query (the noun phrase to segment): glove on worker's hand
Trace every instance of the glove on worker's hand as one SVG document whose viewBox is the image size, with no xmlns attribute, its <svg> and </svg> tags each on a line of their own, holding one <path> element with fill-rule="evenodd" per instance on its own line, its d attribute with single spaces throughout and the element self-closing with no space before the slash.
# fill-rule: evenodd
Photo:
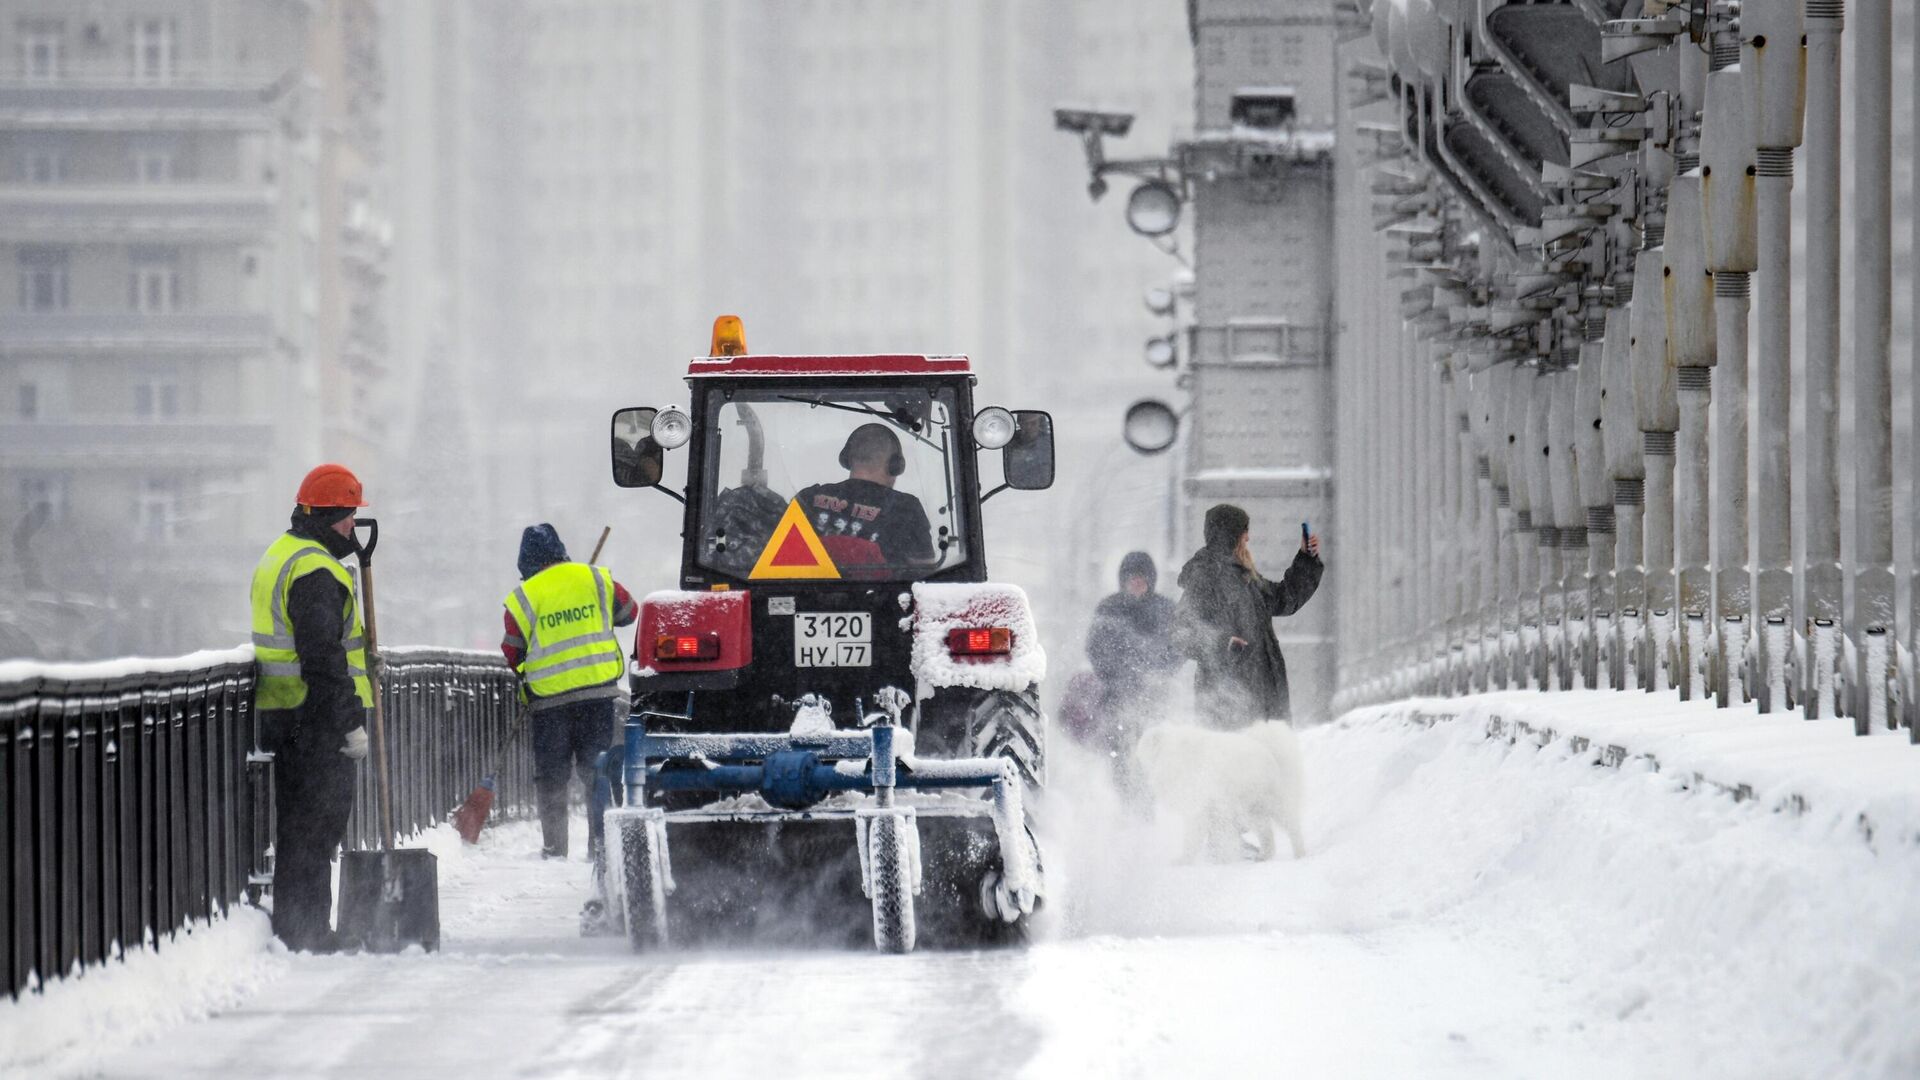
<svg viewBox="0 0 1920 1080">
<path fill-rule="evenodd" d="M 340 751 L 343 755 L 353 760 L 361 760 L 367 757 L 369 750 L 369 739 L 365 726 L 353 728 L 345 735 L 345 744 Z"/>
</svg>

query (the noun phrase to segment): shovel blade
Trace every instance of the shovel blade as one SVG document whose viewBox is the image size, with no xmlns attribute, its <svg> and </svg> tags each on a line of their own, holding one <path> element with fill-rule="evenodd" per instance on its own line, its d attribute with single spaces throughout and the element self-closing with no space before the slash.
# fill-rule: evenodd
<svg viewBox="0 0 1920 1080">
<path fill-rule="evenodd" d="M 369 953 L 393 953 L 417 944 L 427 951 L 438 950 L 440 933 L 436 858 L 430 851 L 422 849 L 386 851 L 350 851 L 341 856 L 339 933 L 343 940 L 357 943 Z"/>
</svg>

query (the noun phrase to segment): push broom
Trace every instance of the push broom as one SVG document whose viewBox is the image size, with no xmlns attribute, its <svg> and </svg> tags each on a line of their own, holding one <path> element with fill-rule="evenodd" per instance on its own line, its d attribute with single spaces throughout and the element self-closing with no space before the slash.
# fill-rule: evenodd
<svg viewBox="0 0 1920 1080">
<path fill-rule="evenodd" d="M 526 703 L 522 703 L 513 725 L 494 757 L 482 780 L 451 816 L 452 823 L 465 843 L 475 844 L 488 819 L 496 797 L 497 778 L 503 768 L 506 756 L 514 747 L 527 722 L 529 711 Z M 611 530 L 606 525 L 588 561 L 589 565 L 596 564 Z"/>
</svg>

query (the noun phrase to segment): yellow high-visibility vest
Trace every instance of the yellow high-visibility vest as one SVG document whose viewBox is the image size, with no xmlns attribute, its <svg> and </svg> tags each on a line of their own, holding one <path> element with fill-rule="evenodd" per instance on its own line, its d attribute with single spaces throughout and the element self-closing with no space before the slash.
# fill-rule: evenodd
<svg viewBox="0 0 1920 1080">
<path fill-rule="evenodd" d="M 363 707 L 372 707 L 372 689 L 367 674 L 364 627 L 357 604 L 355 582 L 348 570 L 319 542 L 288 533 L 280 536 L 265 552 L 255 570 L 251 586 L 252 632 L 257 668 L 255 707 L 260 710 L 280 710 L 296 708 L 305 702 L 309 688 L 303 677 L 286 605 L 293 582 L 311 573 L 328 572 L 347 590 L 342 643 L 357 695 Z"/>
<path fill-rule="evenodd" d="M 525 641 L 526 650 L 519 669 L 534 697 L 548 697 L 617 681 L 623 672 L 623 658 L 614 630 L 614 583 L 609 571 L 585 564 L 568 562 L 555 564 L 526 580 L 503 600 Z"/>
</svg>

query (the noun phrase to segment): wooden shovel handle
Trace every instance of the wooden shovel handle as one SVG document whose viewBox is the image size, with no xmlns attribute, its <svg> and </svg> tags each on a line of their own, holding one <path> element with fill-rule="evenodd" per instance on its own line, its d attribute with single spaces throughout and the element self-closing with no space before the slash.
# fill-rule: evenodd
<svg viewBox="0 0 1920 1080">
<path fill-rule="evenodd" d="M 374 578 L 369 550 L 364 547 L 358 556 L 361 574 L 362 614 L 365 633 L 365 650 L 368 662 L 367 672 L 372 700 L 372 725 L 371 740 L 376 778 L 383 850 L 391 851 L 395 834 L 391 787 L 389 773 L 374 591 Z"/>
</svg>

